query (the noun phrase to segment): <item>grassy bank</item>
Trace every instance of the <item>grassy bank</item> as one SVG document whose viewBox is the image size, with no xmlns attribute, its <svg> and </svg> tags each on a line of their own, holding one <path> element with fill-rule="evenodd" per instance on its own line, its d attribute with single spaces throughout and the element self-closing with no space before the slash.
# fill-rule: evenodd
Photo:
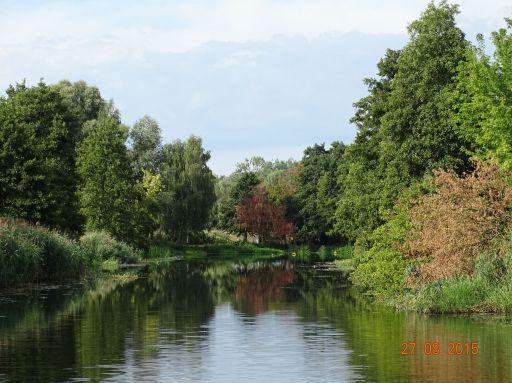
<svg viewBox="0 0 512 383">
<path fill-rule="evenodd" d="M 63 234 L 40 226 L 31 225 L 19 220 L 0 218 L 0 287 L 8 287 L 24 283 L 37 282 L 59 281 L 78 278 L 101 267 L 102 263 L 109 260 L 119 262 L 133 261 L 139 258 L 140 254 L 124 243 L 117 241 L 107 234 L 94 232 L 85 234 L 80 240 L 74 240 Z"/>
<path fill-rule="evenodd" d="M 377 262 L 369 264 L 365 258 L 368 254 L 363 254 L 352 259 L 335 261 L 335 265 L 342 271 L 348 271 L 351 279 L 357 287 L 369 294 L 376 302 L 391 306 L 399 310 L 416 311 L 435 314 L 458 313 L 512 313 L 512 237 L 507 241 L 501 242 L 481 255 L 475 263 L 474 270 L 470 273 L 462 273 L 453 277 L 410 284 L 410 276 L 416 273 L 417 265 L 406 259 L 402 259 L 397 263 L 397 254 L 381 252 Z M 350 268 L 346 269 L 346 262 L 350 262 Z"/>
<path fill-rule="evenodd" d="M 179 257 L 190 258 L 199 258 L 232 259 L 242 257 L 255 257 L 267 259 L 285 257 L 286 253 L 284 249 L 264 246 L 248 243 L 226 243 L 216 244 L 194 245 L 180 245 L 162 242 L 151 247 L 145 257 L 149 259 Z"/>
<path fill-rule="evenodd" d="M 470 275 L 464 275 L 443 280 L 435 281 L 409 289 L 402 295 L 390 302 L 398 308 L 434 313 L 459 313 L 482 312 L 512 313 L 512 253 L 510 250 L 505 257 L 494 254 L 481 256 L 475 267 L 475 271 Z"/>
</svg>

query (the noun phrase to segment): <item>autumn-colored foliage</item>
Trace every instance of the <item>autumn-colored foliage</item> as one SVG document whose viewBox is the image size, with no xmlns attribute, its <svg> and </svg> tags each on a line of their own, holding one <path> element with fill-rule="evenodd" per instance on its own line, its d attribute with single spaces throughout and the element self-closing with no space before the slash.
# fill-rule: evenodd
<svg viewBox="0 0 512 383">
<path fill-rule="evenodd" d="M 284 207 L 275 203 L 268 198 L 267 193 L 263 185 L 259 185 L 253 194 L 243 198 L 241 203 L 236 208 L 236 218 L 241 230 L 253 234 L 258 235 L 261 241 L 272 240 L 289 240 L 293 236 L 294 230 L 294 226 L 286 220 Z"/>
<path fill-rule="evenodd" d="M 411 210 L 411 232 L 405 246 L 405 254 L 421 261 L 418 278 L 424 281 L 437 280 L 472 272 L 477 259 L 489 246 L 494 239 L 498 238 L 510 221 L 510 205 L 512 198 L 512 192 L 507 175 L 496 164 L 489 162 L 476 162 L 476 169 L 470 174 L 460 177 L 452 172 L 436 170 L 432 179 L 434 192 L 420 197 L 417 204 Z"/>
</svg>

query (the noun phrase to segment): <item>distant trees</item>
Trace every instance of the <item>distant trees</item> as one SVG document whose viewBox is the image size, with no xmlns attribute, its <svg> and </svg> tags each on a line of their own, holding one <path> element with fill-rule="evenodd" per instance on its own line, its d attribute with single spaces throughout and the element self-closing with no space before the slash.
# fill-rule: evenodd
<svg viewBox="0 0 512 383">
<path fill-rule="evenodd" d="M 298 211 L 295 220 L 297 227 L 297 238 L 299 242 L 314 243 L 324 243 L 332 239 L 331 235 L 334 222 L 335 205 L 339 192 L 337 180 L 337 169 L 345 150 L 345 145 L 335 141 L 329 149 L 325 149 L 324 145 L 315 145 L 305 150 L 300 169 L 297 176 L 298 189 L 297 194 L 297 203 Z"/>
<path fill-rule="evenodd" d="M 293 160 L 283 161 L 266 161 L 260 157 L 253 157 L 238 164 L 234 173 L 229 176 L 219 178 L 216 182 L 216 201 L 212 218 L 212 225 L 217 228 L 246 237 L 248 233 L 247 229 L 237 218 L 236 212 L 237 206 L 241 206 L 242 200 L 252 198 L 259 184 L 269 191 L 267 197 L 278 206 L 283 207 L 287 221 L 292 220 L 291 216 L 296 208 L 292 203 L 291 195 L 297 192 L 296 183 L 297 169 L 297 165 Z"/>
</svg>

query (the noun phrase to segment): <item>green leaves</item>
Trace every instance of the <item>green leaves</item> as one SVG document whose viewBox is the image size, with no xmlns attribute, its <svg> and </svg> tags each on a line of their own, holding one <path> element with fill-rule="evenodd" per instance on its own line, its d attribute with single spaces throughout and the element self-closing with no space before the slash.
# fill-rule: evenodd
<svg viewBox="0 0 512 383">
<path fill-rule="evenodd" d="M 85 138 L 78 148 L 77 169 L 81 179 L 81 183 L 78 192 L 82 214 L 86 217 L 86 228 L 90 230 L 107 231 L 120 240 L 133 243 L 136 237 L 135 226 L 135 202 L 141 196 L 137 195 L 125 144 L 126 138 L 126 128 L 119 124 L 116 118 L 103 111 L 90 134 Z"/>
<path fill-rule="evenodd" d="M 473 153 L 481 157 L 495 156 L 505 169 L 512 169 L 512 32 L 512 22 L 507 19 L 507 27 L 492 33 L 491 38 L 495 51 L 492 58 L 486 55 L 483 37 L 479 35 L 479 45 L 467 51 L 467 61 L 462 64 L 460 68 L 456 98 L 458 109 L 453 112 L 452 120 L 459 132 L 474 143 Z"/>
<path fill-rule="evenodd" d="M 7 91 L 7 98 L 0 99 L 0 214 L 24 218 L 30 221 L 67 230 L 77 230 L 81 222 L 77 210 L 75 164 L 75 143 L 79 128 L 78 122 L 66 106 L 59 92 L 42 82 L 28 89 L 24 83 L 11 86 Z"/>
<path fill-rule="evenodd" d="M 192 135 L 187 141 L 183 142 L 178 140 L 171 144 L 163 145 L 163 159 L 161 173 L 162 191 L 160 200 L 161 216 L 161 225 L 164 232 L 171 240 L 178 242 L 190 242 L 206 225 L 215 200 L 214 185 L 214 176 L 206 164 L 211 155 L 203 149 L 201 139 Z"/>
</svg>

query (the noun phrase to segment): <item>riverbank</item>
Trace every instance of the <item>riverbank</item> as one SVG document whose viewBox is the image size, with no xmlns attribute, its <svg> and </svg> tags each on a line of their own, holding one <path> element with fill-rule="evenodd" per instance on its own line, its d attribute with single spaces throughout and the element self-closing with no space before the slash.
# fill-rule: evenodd
<svg viewBox="0 0 512 383">
<path fill-rule="evenodd" d="M 456 276 L 449 278 L 412 284 L 408 284 L 407 273 L 412 268 L 410 261 L 401 259 L 397 264 L 396 258 L 384 258 L 372 264 L 373 268 L 369 269 L 363 255 L 346 260 L 334 261 L 337 269 L 347 274 L 349 279 L 356 287 L 370 297 L 373 302 L 391 307 L 399 311 L 414 311 L 433 314 L 505 313 L 512 313 L 512 251 L 508 250 L 505 254 L 500 255 L 491 251 L 487 254 L 483 254 L 476 263 L 473 272 Z M 382 285 L 389 289 L 383 289 Z"/>
</svg>

